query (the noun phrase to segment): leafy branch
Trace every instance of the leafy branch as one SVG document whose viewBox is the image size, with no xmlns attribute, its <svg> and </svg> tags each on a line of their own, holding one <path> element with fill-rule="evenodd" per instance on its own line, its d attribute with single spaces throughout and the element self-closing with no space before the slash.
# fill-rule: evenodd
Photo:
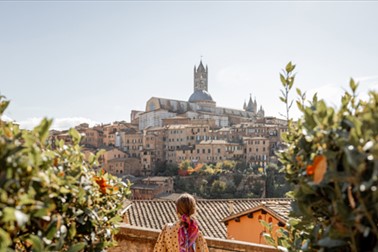
<svg viewBox="0 0 378 252">
<path fill-rule="evenodd" d="M 280 90 L 282 96 L 278 97 L 284 104 L 285 102 L 286 110 L 286 115 L 280 113 L 280 115 L 284 116 L 289 123 L 290 118 L 289 113 L 291 107 L 293 103 L 293 100 L 290 100 L 289 97 L 290 90 L 292 89 L 294 82 L 295 78 L 295 74 L 293 72 L 296 66 L 297 65 L 293 65 L 291 61 L 286 65 L 286 66 L 282 73 L 280 73 L 280 78 L 283 89 Z"/>
</svg>

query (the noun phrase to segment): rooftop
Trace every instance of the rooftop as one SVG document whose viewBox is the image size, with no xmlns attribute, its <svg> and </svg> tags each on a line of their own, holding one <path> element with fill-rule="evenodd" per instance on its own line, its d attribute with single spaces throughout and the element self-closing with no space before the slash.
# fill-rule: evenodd
<svg viewBox="0 0 378 252">
<path fill-rule="evenodd" d="M 267 203 L 263 202 L 259 205 L 255 207 L 234 214 L 229 216 L 222 220 L 223 222 L 234 219 L 238 217 L 244 216 L 250 213 L 256 212 L 256 211 L 260 210 L 264 210 L 268 212 L 273 216 L 277 218 L 280 222 L 286 223 L 288 219 L 288 216 L 290 212 L 291 208 L 290 201 L 286 201 L 284 202 L 278 202 L 280 203 L 274 202 L 269 202 Z"/>
<path fill-rule="evenodd" d="M 280 205 L 290 205 L 290 199 L 258 199 L 234 199 L 220 200 L 212 199 L 208 200 L 202 199 L 197 199 L 197 218 L 200 224 L 202 232 L 206 236 L 223 239 L 226 239 L 227 235 L 226 227 L 222 220 L 233 214 L 242 212 L 259 206 L 263 203 L 280 212 Z M 177 219 L 175 203 L 173 200 L 136 200 L 132 201 L 126 212 L 126 222 L 133 226 L 155 229 L 159 230 L 167 223 L 174 223 Z"/>
</svg>

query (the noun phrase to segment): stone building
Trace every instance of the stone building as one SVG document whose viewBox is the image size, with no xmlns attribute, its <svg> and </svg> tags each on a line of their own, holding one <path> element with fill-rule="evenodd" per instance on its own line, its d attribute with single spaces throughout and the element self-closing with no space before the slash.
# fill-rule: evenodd
<svg viewBox="0 0 378 252">
<path fill-rule="evenodd" d="M 103 133 L 102 129 L 94 127 L 95 128 L 87 128 L 83 130 L 83 136 L 81 142 L 82 145 L 93 147 L 97 148 L 103 145 Z"/>
<path fill-rule="evenodd" d="M 163 126 L 163 121 L 164 119 L 181 117 L 193 119 L 214 119 L 215 127 L 219 128 L 246 121 L 254 121 L 258 118 L 264 118 L 264 111 L 262 107 L 257 112 L 257 105 L 256 98 L 253 103 L 251 97 L 247 107 L 245 104 L 244 110 L 240 110 L 220 107 L 217 107 L 215 102 L 208 91 L 208 66 L 204 67 L 202 60 L 198 67 L 194 66 L 194 89 L 188 100 L 189 101 L 184 101 L 154 97 L 150 98 L 147 102 L 145 112 L 138 114 L 139 126 L 140 130 L 150 127 Z M 133 120 L 136 114 L 132 114 Z"/>
<path fill-rule="evenodd" d="M 139 181 L 132 185 L 131 189 L 133 194 L 132 195 L 133 199 L 146 200 L 150 200 L 155 198 L 159 195 L 161 194 L 172 193 L 174 192 L 173 182 L 173 178 L 171 177 L 162 177 L 157 176 L 153 177 L 148 177 L 140 181 Z"/>
<path fill-rule="evenodd" d="M 172 162 L 179 163 L 185 160 L 189 160 L 195 163 L 215 163 L 220 161 L 231 160 L 242 160 L 243 156 L 243 150 L 241 144 L 232 143 L 222 140 L 205 140 L 197 144 L 192 148 L 182 149 L 175 152 L 175 160 Z"/>
</svg>

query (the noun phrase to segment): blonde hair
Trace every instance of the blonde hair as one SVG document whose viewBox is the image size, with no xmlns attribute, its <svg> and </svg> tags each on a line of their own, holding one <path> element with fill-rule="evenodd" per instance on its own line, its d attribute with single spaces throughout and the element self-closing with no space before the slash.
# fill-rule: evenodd
<svg viewBox="0 0 378 252">
<path fill-rule="evenodd" d="M 196 201 L 193 196 L 187 193 L 183 193 L 185 194 L 180 195 L 178 199 L 176 201 L 176 210 L 178 214 L 182 215 L 186 214 L 185 215 L 189 217 L 195 213 L 196 211 Z"/>
</svg>

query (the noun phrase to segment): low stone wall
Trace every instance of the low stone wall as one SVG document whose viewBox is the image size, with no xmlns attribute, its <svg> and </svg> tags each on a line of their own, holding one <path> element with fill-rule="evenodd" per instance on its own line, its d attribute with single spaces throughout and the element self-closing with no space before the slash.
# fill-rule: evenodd
<svg viewBox="0 0 378 252">
<path fill-rule="evenodd" d="M 160 232 L 161 231 L 157 230 L 132 226 L 125 224 L 121 224 L 120 232 L 116 235 L 116 239 L 118 243 L 118 246 L 108 250 L 110 252 L 149 252 L 153 251 L 154 246 Z M 210 252 L 227 252 L 231 251 L 240 252 L 248 252 L 246 251 L 255 252 L 278 252 L 274 247 L 263 245 L 244 242 L 238 241 L 205 237 L 209 248 Z"/>
</svg>

